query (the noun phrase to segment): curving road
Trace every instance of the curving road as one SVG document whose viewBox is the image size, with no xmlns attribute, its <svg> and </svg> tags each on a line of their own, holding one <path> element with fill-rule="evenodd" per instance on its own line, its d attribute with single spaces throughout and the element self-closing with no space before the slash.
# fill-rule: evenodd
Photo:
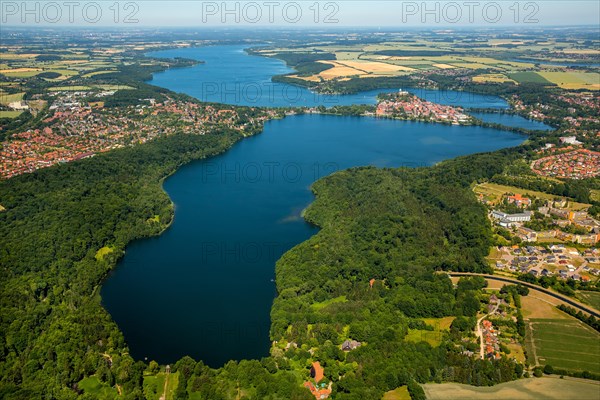
<svg viewBox="0 0 600 400">
<path fill-rule="evenodd" d="M 486 279 L 496 280 L 513 284 L 520 284 L 534 290 L 536 290 L 565 302 L 576 309 L 599 318 L 600 318 L 600 312 L 597 310 L 587 305 L 581 303 L 567 296 L 560 294 L 537 285 L 511 278 L 502 276 L 478 273 L 458 272 L 446 272 L 450 277 L 473 276 L 480 276 Z"/>
</svg>

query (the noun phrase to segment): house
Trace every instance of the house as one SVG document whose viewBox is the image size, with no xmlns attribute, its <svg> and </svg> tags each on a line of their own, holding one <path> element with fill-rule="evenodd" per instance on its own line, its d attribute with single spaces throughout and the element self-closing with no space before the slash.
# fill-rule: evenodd
<svg viewBox="0 0 600 400">
<path fill-rule="evenodd" d="M 342 350 L 347 352 L 355 349 L 361 346 L 361 342 L 359 342 L 355 340 L 348 340 L 344 341 L 341 347 Z"/>
<path fill-rule="evenodd" d="M 319 400 L 328 398 L 332 392 L 332 381 L 327 385 L 324 383 L 318 384 L 324 377 L 324 371 L 319 362 L 313 362 L 312 367 L 311 365 L 310 375 L 314 382 L 310 381 L 304 382 L 303 386 L 309 389 L 315 398 Z"/>
<path fill-rule="evenodd" d="M 324 370 L 321 366 L 319 362 L 314 362 L 312 365 L 310 372 L 310 375 L 315 381 L 317 383 L 323 379 L 324 375 Z"/>
<path fill-rule="evenodd" d="M 529 206 L 531 205 L 531 201 L 529 198 L 523 197 L 519 194 L 514 194 L 516 195 L 507 196 L 507 199 L 508 203 L 513 203 L 519 207 Z"/>
</svg>

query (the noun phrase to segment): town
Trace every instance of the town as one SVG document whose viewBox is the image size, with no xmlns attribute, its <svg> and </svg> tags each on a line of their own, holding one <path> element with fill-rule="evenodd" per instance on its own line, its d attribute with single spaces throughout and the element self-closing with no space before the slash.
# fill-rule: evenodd
<svg viewBox="0 0 600 400">
<path fill-rule="evenodd" d="M 140 104 L 121 107 L 105 107 L 103 101 L 85 102 L 91 95 L 101 99 L 106 93 L 80 92 L 59 92 L 54 94 L 55 99 L 49 109 L 51 115 L 44 119 L 42 127 L 13 134 L 0 145 L 0 178 L 5 179 L 25 173 L 29 173 L 41 168 L 94 156 L 95 154 L 127 146 L 144 143 L 157 137 L 178 134 L 204 134 L 217 127 L 221 127 L 238 130 L 243 133 L 250 133 L 261 126 L 264 121 L 277 116 L 275 111 L 256 112 L 252 109 L 247 109 L 242 116 L 237 109 L 225 107 L 221 108 L 210 105 L 200 105 L 196 102 L 176 100 L 167 97 L 161 102 L 154 99 L 140 99 Z"/>
<path fill-rule="evenodd" d="M 380 95 L 380 101 L 377 107 L 376 116 L 381 117 L 422 121 L 445 123 L 456 125 L 467 125 L 472 123 L 472 118 L 464 113 L 462 108 L 438 104 L 424 100 L 406 91 L 400 90 L 399 92 L 391 94 Z"/>
</svg>

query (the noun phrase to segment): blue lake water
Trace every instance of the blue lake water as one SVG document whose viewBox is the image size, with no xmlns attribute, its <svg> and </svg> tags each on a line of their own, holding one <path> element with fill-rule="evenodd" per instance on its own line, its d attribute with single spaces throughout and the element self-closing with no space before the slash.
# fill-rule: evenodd
<svg viewBox="0 0 600 400">
<path fill-rule="evenodd" d="M 301 211 L 314 200 L 309 188 L 314 181 L 339 169 L 367 165 L 386 167 L 430 165 L 456 156 L 514 146 L 522 142 L 524 137 L 507 132 L 481 127 L 464 127 L 371 118 L 304 115 L 267 122 L 263 133 L 244 140 L 220 156 L 187 164 L 165 181 L 164 187 L 175 204 L 175 218 L 171 227 L 159 237 L 137 241 L 129 245 L 124 257 L 102 287 L 102 302 L 123 331 L 133 357 L 171 363 L 187 354 L 212 366 L 221 366 L 230 359 L 258 358 L 268 355 L 269 345 L 270 309 L 275 295 L 274 272 L 275 262 L 285 251 L 307 239 L 318 230 L 301 219 Z M 195 85 L 185 85 L 186 70 L 193 81 L 227 79 L 222 70 L 230 67 L 213 68 L 217 77 L 204 73 L 198 78 L 198 67 L 168 71 L 152 82 L 179 91 L 193 92 Z M 261 73 L 269 77 L 282 69 L 279 63 L 267 59 L 270 66 Z M 248 59 L 246 70 L 256 70 L 255 62 L 262 63 L 261 59 L 240 54 Z M 190 56 L 185 52 L 172 55 Z M 239 76 L 233 68 L 231 74 Z"/>
<path fill-rule="evenodd" d="M 522 128 L 530 130 L 552 130 L 553 128 L 541 122 L 524 118 L 520 116 L 516 115 L 497 113 L 492 113 L 470 112 L 469 114 L 486 122 L 499 124 L 511 127 Z"/>
</svg>

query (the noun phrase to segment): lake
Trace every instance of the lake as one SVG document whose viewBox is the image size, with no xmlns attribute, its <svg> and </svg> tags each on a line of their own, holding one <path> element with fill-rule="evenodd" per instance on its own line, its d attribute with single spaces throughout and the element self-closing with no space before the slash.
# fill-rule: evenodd
<svg viewBox="0 0 600 400">
<path fill-rule="evenodd" d="M 123 331 L 133 357 L 171 364 L 186 354 L 216 368 L 231 360 L 261 358 L 269 354 L 270 309 L 275 296 L 274 271 L 275 262 L 285 251 L 307 239 L 318 230 L 301 219 L 301 212 L 314 200 L 309 188 L 314 181 L 339 169 L 367 165 L 387 167 L 432 165 L 442 160 L 473 153 L 515 146 L 524 140 L 523 136 L 488 128 L 452 126 L 372 118 L 302 115 L 268 122 L 262 134 L 242 140 L 223 155 L 187 164 L 165 181 L 164 188 L 175 204 L 175 218 L 171 227 L 159 237 L 135 241 L 128 246 L 125 255 L 103 285 L 101 293 L 103 304 Z M 162 75 L 177 74 L 176 84 L 179 88 L 187 70 L 195 80 L 196 68 L 172 70 Z M 252 70 L 256 58 L 240 54 L 250 60 L 247 69 Z M 263 74 L 272 74 L 274 70 L 266 69 Z M 279 71 L 280 65 L 275 63 L 271 66 Z M 203 74 L 209 81 L 212 76 Z"/>
<path fill-rule="evenodd" d="M 396 92 L 398 89 L 380 89 L 348 95 L 327 95 L 315 93 L 304 88 L 287 84 L 270 82 L 272 76 L 293 72 L 284 62 L 278 59 L 249 55 L 243 50 L 249 45 L 225 45 L 194 48 L 176 49 L 148 53 L 150 57 L 169 58 L 182 57 L 205 62 L 189 68 L 173 69 L 154 74 L 150 83 L 192 96 L 202 101 L 238 105 L 276 107 L 303 106 L 307 107 L 361 104 L 376 104 L 376 95 L 383 92 Z M 509 109 L 507 102 L 498 96 L 477 94 L 459 91 L 403 88 L 424 99 L 437 103 L 469 108 Z M 477 117 L 485 122 L 499 122 L 507 126 L 529 129 L 552 129 L 544 124 L 526 119 L 520 116 L 506 114 L 499 118 L 497 114 L 481 113 Z"/>
</svg>

